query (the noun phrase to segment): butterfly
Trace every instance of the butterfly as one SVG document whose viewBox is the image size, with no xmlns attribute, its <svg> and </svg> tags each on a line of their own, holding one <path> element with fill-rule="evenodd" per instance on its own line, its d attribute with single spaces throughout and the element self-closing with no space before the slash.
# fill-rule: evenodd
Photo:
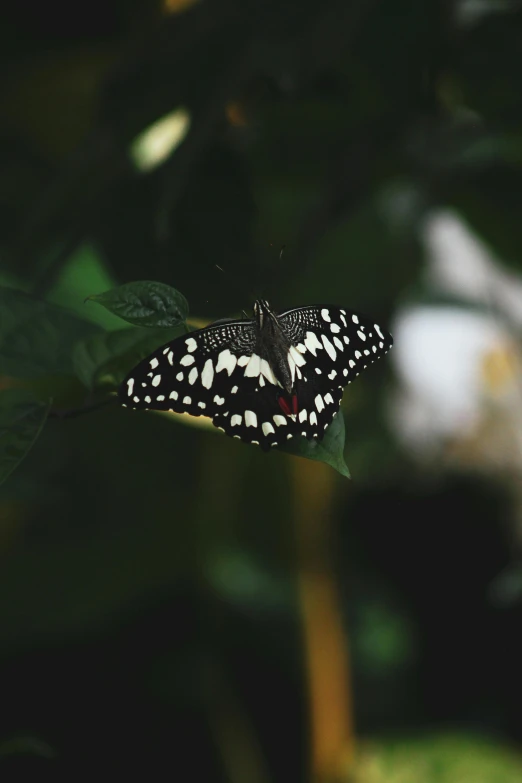
<svg viewBox="0 0 522 783">
<path fill-rule="evenodd" d="M 137 409 L 169 410 L 211 418 L 214 425 L 229 435 L 267 450 L 297 436 L 322 439 L 326 429 L 338 412 L 344 389 L 368 365 L 388 352 L 393 343 L 392 335 L 366 316 L 332 305 L 304 306 L 276 314 L 266 300 L 255 300 L 253 319 L 218 321 L 202 329 L 185 334 L 159 348 L 131 371 L 120 386 L 119 399 L 125 406 Z"/>
</svg>

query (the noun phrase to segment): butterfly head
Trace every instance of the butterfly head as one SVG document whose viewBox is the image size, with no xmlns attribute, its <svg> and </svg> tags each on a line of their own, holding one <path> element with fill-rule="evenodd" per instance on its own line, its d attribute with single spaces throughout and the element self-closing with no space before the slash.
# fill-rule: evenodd
<svg viewBox="0 0 522 783">
<path fill-rule="evenodd" d="M 274 317 L 274 314 L 268 302 L 260 299 L 255 301 L 253 311 L 254 309 L 254 316 L 258 327 L 261 329 L 266 319 L 270 317 Z"/>
</svg>

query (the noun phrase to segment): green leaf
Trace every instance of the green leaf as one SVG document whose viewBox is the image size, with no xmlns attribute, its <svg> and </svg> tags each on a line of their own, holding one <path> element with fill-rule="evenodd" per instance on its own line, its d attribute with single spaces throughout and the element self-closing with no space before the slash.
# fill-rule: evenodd
<svg viewBox="0 0 522 783">
<path fill-rule="evenodd" d="M 137 281 L 120 286 L 116 288 L 97 295 L 91 295 L 88 299 L 97 302 L 114 314 L 131 324 L 142 327 L 174 327 L 185 321 L 188 315 L 188 303 L 184 296 L 175 289 L 163 283 L 148 281 Z"/>
<path fill-rule="evenodd" d="M 168 328 L 170 329 L 128 328 L 99 334 L 78 343 L 73 352 L 73 361 L 77 377 L 89 389 L 101 386 L 117 387 L 132 367 L 159 347 L 184 333 L 183 327 Z"/>
<path fill-rule="evenodd" d="M 56 757 L 56 752 L 49 744 L 37 737 L 29 735 L 16 735 L 0 742 L 0 757 L 15 755 L 35 755 L 50 759 Z"/>
<path fill-rule="evenodd" d="M 48 415 L 50 403 L 42 402 L 26 391 L 10 389 L 0 392 L 0 485 L 4 482 L 26 456 L 39 436 Z"/>
<path fill-rule="evenodd" d="M 302 437 L 293 439 L 279 448 L 283 451 L 302 457 L 327 463 L 344 476 L 350 478 L 349 470 L 344 460 L 345 426 L 342 411 L 340 410 L 325 432 L 323 440 L 319 441 L 315 439 L 311 440 Z"/>
<path fill-rule="evenodd" d="M 35 298 L 21 291 L 0 286 L 0 370 L 3 375 L 27 378 L 32 378 L 47 374 L 73 374 L 74 370 L 71 358 L 72 349 L 78 340 L 83 339 L 98 332 L 99 326 L 80 318 L 60 307 Z"/>
</svg>

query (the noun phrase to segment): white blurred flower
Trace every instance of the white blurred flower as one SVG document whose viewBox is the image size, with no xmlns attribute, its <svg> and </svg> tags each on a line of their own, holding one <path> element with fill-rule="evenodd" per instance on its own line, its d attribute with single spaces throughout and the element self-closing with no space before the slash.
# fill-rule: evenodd
<svg viewBox="0 0 522 783">
<path fill-rule="evenodd" d="M 440 210 L 430 215 L 424 222 L 421 228 L 421 239 L 426 249 L 427 267 L 427 281 L 432 287 L 460 298 L 489 307 L 495 307 L 508 319 L 518 326 L 522 326 L 522 279 L 518 275 L 502 268 L 501 263 L 493 254 L 486 244 L 470 231 L 457 213 L 449 210 Z"/>
<path fill-rule="evenodd" d="M 187 135 L 190 125 L 190 114 L 185 108 L 179 108 L 158 120 L 134 139 L 130 148 L 130 155 L 137 169 L 144 172 L 152 170 L 166 160 L 181 143 Z"/>
<path fill-rule="evenodd" d="M 520 469 L 522 464 L 522 378 L 520 348 L 508 324 L 522 325 L 522 280 L 502 269 L 483 243 L 473 235 L 455 213 L 441 211 L 431 215 L 423 226 L 422 239 L 426 248 L 428 281 L 433 289 L 481 305 L 482 309 L 470 309 L 465 306 L 412 305 L 399 311 L 391 330 L 394 335 L 393 360 L 399 381 L 399 387 L 392 404 L 392 421 L 399 437 L 406 447 L 426 456 L 444 455 L 463 464 L 484 469 Z M 495 299 L 495 314 L 486 305 Z"/>
</svg>

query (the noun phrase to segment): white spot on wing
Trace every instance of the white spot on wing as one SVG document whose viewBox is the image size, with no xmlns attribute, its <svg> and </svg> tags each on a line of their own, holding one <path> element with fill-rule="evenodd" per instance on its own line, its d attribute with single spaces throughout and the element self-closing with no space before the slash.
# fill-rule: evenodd
<svg viewBox="0 0 522 783">
<path fill-rule="evenodd" d="M 296 348 L 296 347 L 292 345 L 289 350 L 289 353 L 292 357 L 297 367 L 298 366 L 302 366 L 306 364 L 306 361 L 301 354 Z"/>
<path fill-rule="evenodd" d="M 316 395 L 315 399 L 314 400 L 318 412 L 321 412 L 324 408 L 325 407 L 324 402 L 321 396 L 322 395 Z"/>
<path fill-rule="evenodd" d="M 247 365 L 250 360 L 251 357 L 247 355 L 242 355 L 244 356 L 240 356 L 237 362 L 239 366 L 243 366 Z"/>
<path fill-rule="evenodd" d="M 161 376 L 162 375 L 158 374 L 152 379 L 152 386 L 157 387 L 161 382 Z"/>
<path fill-rule="evenodd" d="M 198 405 L 201 409 L 205 409 L 206 407 L 206 403 L 199 400 Z"/>
<path fill-rule="evenodd" d="M 334 400 L 331 394 L 329 393 L 327 393 L 324 398 L 324 401 L 329 404 L 333 404 L 334 402 Z"/>
<path fill-rule="evenodd" d="M 231 426 L 240 426 L 242 422 L 242 416 L 239 414 L 234 414 L 231 418 Z"/>
<path fill-rule="evenodd" d="M 274 423 L 278 426 L 286 425 L 287 421 L 285 417 L 279 414 L 275 414 L 273 417 Z"/>
<path fill-rule="evenodd" d="M 300 411 L 298 415 L 299 422 L 304 422 L 307 418 L 307 411 L 304 409 Z"/>
<path fill-rule="evenodd" d="M 133 400 L 135 403 L 139 403 L 139 397 L 134 395 Z"/>
<path fill-rule="evenodd" d="M 366 340 L 366 336 L 362 330 L 358 330 L 357 333 L 360 339 L 364 341 Z"/>
<path fill-rule="evenodd" d="M 150 396 L 145 396 L 144 401 L 147 403 L 151 403 L 151 399 Z"/>
<path fill-rule="evenodd" d="M 187 354 L 180 360 L 180 364 L 185 366 L 189 366 L 195 362 L 194 356 Z"/>
<path fill-rule="evenodd" d="M 355 351 L 354 354 L 354 355 L 356 359 L 360 359 L 362 356 L 362 355 L 359 351 Z"/>
<path fill-rule="evenodd" d="M 154 358 L 150 360 L 150 365 L 151 369 L 154 369 L 158 367 L 159 363 L 158 359 L 156 358 Z"/>
<path fill-rule="evenodd" d="M 195 339 L 191 337 L 185 341 L 187 348 L 187 352 L 191 353 L 195 351 L 197 347 L 197 343 Z"/>
<path fill-rule="evenodd" d="M 351 360 L 350 358 L 349 363 L 350 368 L 354 368 L 355 366 L 355 362 L 352 358 Z"/>
<path fill-rule="evenodd" d="M 245 414 L 245 423 L 246 427 L 252 426 L 253 427 L 257 427 L 257 416 L 255 412 L 246 409 Z"/>
<path fill-rule="evenodd" d="M 231 393 L 233 394 L 237 393 L 238 389 L 238 386 L 237 385 L 235 386 L 231 389 Z"/>
<path fill-rule="evenodd" d="M 134 378 L 130 378 L 127 382 L 128 394 L 130 396 L 132 395 L 134 386 Z"/>
<path fill-rule="evenodd" d="M 315 425 L 317 425 L 317 417 L 315 411 L 312 411 L 309 418 L 310 424 Z"/>
<path fill-rule="evenodd" d="M 274 374 L 270 365 L 266 359 L 261 359 L 260 366 L 260 372 L 268 381 L 274 385 L 279 385 L 277 380 L 274 375 Z"/>
<path fill-rule="evenodd" d="M 264 435 L 266 436 L 270 433 L 275 433 L 275 431 L 273 425 L 269 422 L 264 422 L 262 425 L 262 430 Z"/>
<path fill-rule="evenodd" d="M 328 378 L 332 380 L 336 377 L 337 373 L 336 370 L 332 370 L 328 375 Z"/>
<path fill-rule="evenodd" d="M 167 358 L 171 367 L 173 364 L 173 353 L 171 350 L 168 354 Z"/>
<path fill-rule="evenodd" d="M 176 380 L 181 381 L 183 380 L 184 376 L 183 372 L 179 372 L 176 376 Z"/>
<path fill-rule="evenodd" d="M 326 322 L 330 322 L 331 320 L 330 316 L 329 311 L 328 309 L 322 309 L 321 312 L 321 316 Z"/>
<path fill-rule="evenodd" d="M 332 360 L 335 361 L 337 357 L 337 354 L 335 349 L 327 336 L 323 334 L 321 337 L 326 351 Z"/>
<path fill-rule="evenodd" d="M 381 330 L 378 324 L 374 324 L 374 328 L 375 328 L 380 338 L 383 340 L 385 339 L 384 335 Z"/>
<path fill-rule="evenodd" d="M 231 353 L 227 348 L 223 351 L 219 353 L 218 360 L 216 367 L 216 372 L 219 372 L 225 368 L 230 376 L 234 370 L 236 366 L 237 361 L 237 357 Z"/>
<path fill-rule="evenodd" d="M 357 315 L 353 314 L 355 315 L 352 315 L 352 320 L 354 324 L 359 324 L 359 320 Z"/>
<path fill-rule="evenodd" d="M 178 398 L 178 392 L 176 391 L 172 391 L 169 396 L 169 399 L 177 400 Z"/>
<path fill-rule="evenodd" d="M 190 372 L 188 378 L 189 384 L 192 385 L 194 384 L 198 376 L 198 371 L 196 367 L 193 367 Z"/>
<path fill-rule="evenodd" d="M 257 354 L 253 353 L 247 363 L 244 375 L 247 377 L 256 377 L 260 375 L 261 371 L 261 359 Z M 240 360 L 244 357 L 240 357 Z"/>
<path fill-rule="evenodd" d="M 225 399 L 224 398 L 219 396 L 220 395 L 215 395 L 213 399 L 214 402 L 218 405 L 223 405 L 225 401 Z"/>
<path fill-rule="evenodd" d="M 344 351 L 344 347 L 340 339 L 336 336 L 333 339 L 335 344 L 340 351 Z"/>
<path fill-rule="evenodd" d="M 307 349 L 315 356 L 317 355 L 316 352 L 317 349 L 322 349 L 323 347 L 314 332 L 308 331 L 305 338 L 304 342 Z"/>
<path fill-rule="evenodd" d="M 158 395 L 156 399 L 157 399 L 158 402 L 161 402 L 165 400 L 165 396 L 163 395 Z"/>
<path fill-rule="evenodd" d="M 341 330 L 339 325 L 335 323 L 331 323 L 330 328 L 331 332 L 334 333 L 339 333 L 340 331 Z"/>
<path fill-rule="evenodd" d="M 209 358 L 205 362 L 201 376 L 201 383 L 205 388 L 210 389 L 212 385 L 214 376 L 214 369 L 212 360 Z"/>
<path fill-rule="evenodd" d="M 190 396 L 185 396 L 183 399 L 183 404 L 190 405 L 192 401 Z"/>
</svg>

